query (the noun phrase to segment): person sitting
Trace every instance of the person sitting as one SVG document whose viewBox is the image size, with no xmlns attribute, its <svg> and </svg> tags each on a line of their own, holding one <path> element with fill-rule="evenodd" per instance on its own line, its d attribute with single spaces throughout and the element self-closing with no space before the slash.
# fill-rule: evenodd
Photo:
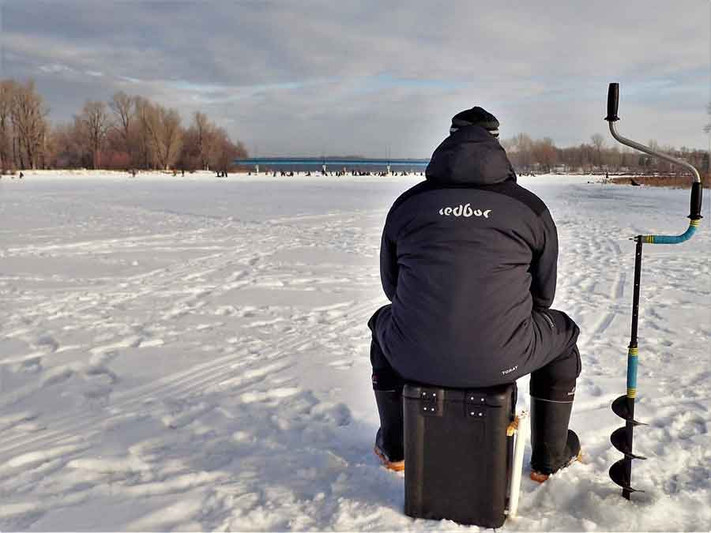
<svg viewBox="0 0 711 533">
<path fill-rule="evenodd" d="M 557 230 L 548 208 L 540 198 L 518 184 L 516 175 L 498 138 L 499 120 L 479 106 L 453 116 L 449 135 L 435 150 L 425 172 L 425 180 L 402 194 L 393 204 L 387 216 L 381 242 L 380 259 L 381 283 L 390 303 L 377 310 L 367 323 L 372 333 L 371 350 L 372 380 L 380 421 L 374 450 L 385 466 L 396 471 L 404 469 L 402 391 L 405 382 L 457 388 L 477 388 L 509 383 L 529 374 L 532 424 L 531 478 L 542 481 L 577 458 L 581 449 L 577 435 L 568 428 L 581 361 L 576 343 L 580 329 L 567 314 L 552 308 L 556 285 L 558 249 Z"/>
</svg>

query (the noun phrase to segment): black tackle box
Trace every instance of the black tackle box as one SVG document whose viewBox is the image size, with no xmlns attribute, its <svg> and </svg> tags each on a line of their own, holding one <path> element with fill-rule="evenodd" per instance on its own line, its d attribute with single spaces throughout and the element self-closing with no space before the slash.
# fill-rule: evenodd
<svg viewBox="0 0 711 533">
<path fill-rule="evenodd" d="M 504 524 L 513 453 L 513 437 L 507 437 L 507 428 L 515 415 L 516 383 L 487 388 L 469 389 L 454 389 L 423 385 L 406 384 L 403 393 L 405 451 L 405 513 L 412 518 L 447 519 L 463 524 L 495 528 Z"/>
</svg>

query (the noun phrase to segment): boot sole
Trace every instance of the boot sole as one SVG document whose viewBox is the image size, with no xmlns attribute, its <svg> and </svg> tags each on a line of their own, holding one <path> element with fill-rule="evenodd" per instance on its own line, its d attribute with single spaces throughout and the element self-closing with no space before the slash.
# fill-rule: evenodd
<svg viewBox="0 0 711 533">
<path fill-rule="evenodd" d="M 404 460 L 398 461 L 390 461 L 380 449 L 376 446 L 373 450 L 376 456 L 378 457 L 385 468 L 392 471 L 399 472 L 404 471 L 405 467 L 405 463 Z"/>
<path fill-rule="evenodd" d="M 535 471 L 531 471 L 529 478 L 533 481 L 539 483 L 543 483 L 549 479 L 552 474 L 546 474 L 541 472 Z M 582 455 L 582 449 L 575 458 L 572 459 L 566 464 L 560 468 L 557 472 L 561 470 L 570 466 L 576 462 L 581 462 L 583 454 Z"/>
</svg>

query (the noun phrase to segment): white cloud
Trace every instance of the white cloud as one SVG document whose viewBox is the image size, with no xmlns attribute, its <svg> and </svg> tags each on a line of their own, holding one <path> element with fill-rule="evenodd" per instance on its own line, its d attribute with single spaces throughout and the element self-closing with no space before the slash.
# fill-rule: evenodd
<svg viewBox="0 0 711 533">
<path fill-rule="evenodd" d="M 52 63 L 54 64 L 49 64 L 39 66 L 39 71 L 49 74 L 70 73 L 75 72 L 74 69 L 62 64 Z"/>
<path fill-rule="evenodd" d="M 58 117 L 76 113 L 78 98 L 108 98 L 113 90 L 121 89 L 158 99 L 166 105 L 180 106 L 185 116 L 201 108 L 250 145 L 272 152 L 381 152 L 387 144 L 395 155 L 426 157 L 445 131 L 450 116 L 465 107 L 480 104 L 499 116 L 504 135 L 525 131 L 535 136 L 549 135 L 560 144 L 579 142 L 606 128 L 602 119 L 607 82 L 622 82 L 623 113 L 629 113 L 630 134 L 649 136 L 648 127 L 664 125 L 664 130 L 654 134 L 668 143 L 701 147 L 707 143 L 702 131 L 709 94 L 709 4 L 692 0 L 650 3 L 646 0 L 584 2 L 554 1 L 532 3 L 504 0 L 494 3 L 460 1 L 358 2 L 297 1 L 233 2 L 114 2 L 6 0 L 2 41 L 7 76 L 37 76 L 38 88 L 52 87 L 52 94 L 45 94 Z"/>
</svg>

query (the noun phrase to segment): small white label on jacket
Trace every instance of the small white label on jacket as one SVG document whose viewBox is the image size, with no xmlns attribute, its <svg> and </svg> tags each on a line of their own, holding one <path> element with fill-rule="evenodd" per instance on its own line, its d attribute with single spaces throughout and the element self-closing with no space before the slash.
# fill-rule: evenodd
<svg viewBox="0 0 711 533">
<path fill-rule="evenodd" d="M 501 371 L 503 375 L 506 375 L 514 371 L 518 368 L 518 365 L 515 366 L 506 370 Z"/>
</svg>

